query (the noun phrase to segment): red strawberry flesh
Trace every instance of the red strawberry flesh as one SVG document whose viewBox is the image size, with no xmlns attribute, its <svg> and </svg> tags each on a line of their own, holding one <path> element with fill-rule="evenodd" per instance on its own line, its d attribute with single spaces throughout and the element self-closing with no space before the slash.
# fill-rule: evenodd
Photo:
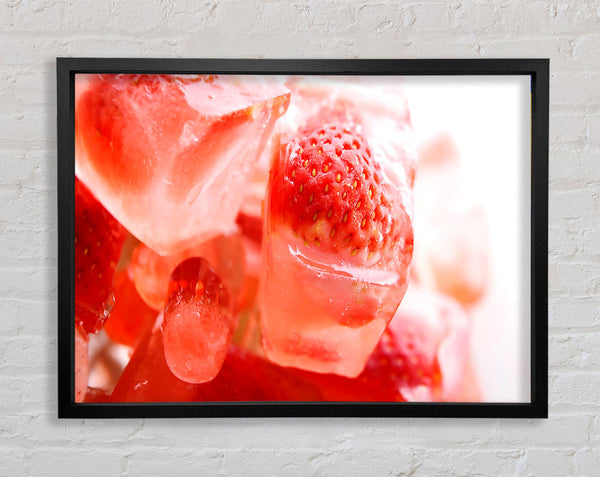
<svg viewBox="0 0 600 477">
<path fill-rule="evenodd" d="M 82 326 L 87 333 L 95 333 L 101 329 L 113 304 L 113 277 L 126 237 L 126 231 L 108 212 L 96 199 L 82 182 L 76 179 L 75 186 L 75 307 L 76 323 Z"/>
<path fill-rule="evenodd" d="M 111 339 L 119 343 L 134 347 L 146 327 L 150 326 L 156 318 L 157 312 L 148 306 L 140 297 L 130 276 L 130 272 L 129 267 L 116 272 L 114 280 L 114 292 L 115 302 L 112 310 L 104 326 L 105 331 Z"/>
</svg>

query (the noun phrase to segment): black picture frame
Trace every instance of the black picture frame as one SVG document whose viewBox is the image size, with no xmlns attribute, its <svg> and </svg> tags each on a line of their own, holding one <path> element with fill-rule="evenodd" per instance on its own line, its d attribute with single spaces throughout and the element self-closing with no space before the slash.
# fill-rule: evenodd
<svg viewBox="0 0 600 477">
<path fill-rule="evenodd" d="M 57 97 L 58 237 L 58 418 L 73 418 L 292 417 L 429 417 L 548 418 L 548 287 L 547 270 L 548 248 L 548 138 L 549 116 L 549 59 L 421 59 L 399 60 L 315 60 L 195 59 L 85 58 L 57 58 Z M 346 403 L 324 402 L 307 403 L 271 402 L 96 404 L 74 402 L 74 238 L 75 114 L 75 77 L 77 73 L 279 74 L 364 75 L 531 75 L 531 229 L 530 233 L 531 327 L 531 403 Z"/>
</svg>

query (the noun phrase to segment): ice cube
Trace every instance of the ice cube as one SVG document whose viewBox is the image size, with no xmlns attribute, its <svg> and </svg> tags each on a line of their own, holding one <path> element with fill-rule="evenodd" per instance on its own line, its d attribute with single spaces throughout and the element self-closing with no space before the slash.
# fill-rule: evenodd
<svg viewBox="0 0 600 477">
<path fill-rule="evenodd" d="M 76 174 L 112 214 L 137 238 L 161 255 L 176 253 L 232 229 L 248 183 L 248 174 L 269 140 L 276 121 L 286 110 L 289 102 L 289 91 L 275 80 L 256 77 L 149 75 L 77 75 L 75 120 L 76 148 Z"/>
<path fill-rule="evenodd" d="M 165 358 L 171 372 L 181 380 L 191 383 L 201 383 L 211 381 L 219 373 L 232 338 L 234 326 L 233 307 L 229 292 L 206 259 L 197 257 L 185 260 L 173 271 L 169 284 L 169 291 L 164 313 L 164 321 L 163 325 Z"/>
</svg>

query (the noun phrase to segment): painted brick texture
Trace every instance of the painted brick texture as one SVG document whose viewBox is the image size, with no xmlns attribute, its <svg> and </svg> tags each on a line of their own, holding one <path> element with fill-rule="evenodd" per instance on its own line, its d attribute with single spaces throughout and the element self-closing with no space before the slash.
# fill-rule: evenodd
<svg viewBox="0 0 600 477">
<path fill-rule="evenodd" d="M 420 1 L 341 0 L 289 1 L 267 0 L 129 2 L 108 0 L 94 2 L 6 0 L 0 7 L 0 261 L 0 475 L 92 475 L 219 475 L 363 475 L 426 476 L 600 475 L 600 460 L 600 156 L 600 3 L 596 1 Z M 56 320 L 57 268 L 55 61 L 56 56 L 325 58 L 550 57 L 551 63 L 549 316 L 550 330 L 550 419 L 543 421 L 403 419 L 277 419 L 58 421 L 56 417 Z"/>
</svg>

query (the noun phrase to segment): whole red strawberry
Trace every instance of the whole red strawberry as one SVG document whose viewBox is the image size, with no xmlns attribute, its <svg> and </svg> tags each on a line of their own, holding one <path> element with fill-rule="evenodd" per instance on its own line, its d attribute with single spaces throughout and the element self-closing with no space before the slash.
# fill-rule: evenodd
<svg viewBox="0 0 600 477">
<path fill-rule="evenodd" d="M 82 182 L 76 179 L 75 184 L 75 321 L 89 333 L 95 333 L 101 329 L 112 307 L 113 277 L 127 233 L 126 231 L 95 198 Z"/>
<path fill-rule="evenodd" d="M 271 192 L 271 212 L 275 220 L 279 219 L 290 226 L 309 246 L 320 247 L 324 250 L 339 254 L 341 259 L 368 266 L 383 261 L 391 261 L 395 264 L 409 262 L 412 252 L 412 231 L 410 218 L 402 207 L 394 206 L 393 201 L 397 193 L 389 184 L 384 183 L 381 166 L 373 158 L 367 142 L 361 135 L 358 128 L 349 123 L 333 123 L 311 130 L 303 130 L 297 139 L 287 144 L 284 153 L 288 160 L 278 164 L 283 169 L 273 171 L 276 177 Z"/>
</svg>

